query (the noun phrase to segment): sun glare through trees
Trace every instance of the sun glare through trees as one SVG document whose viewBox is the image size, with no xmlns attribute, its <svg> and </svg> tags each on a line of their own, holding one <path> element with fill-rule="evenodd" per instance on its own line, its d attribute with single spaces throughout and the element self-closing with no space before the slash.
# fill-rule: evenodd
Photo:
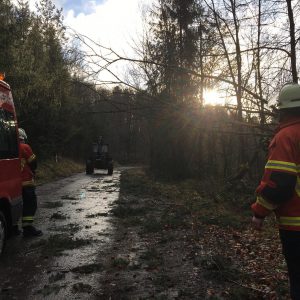
<svg viewBox="0 0 300 300">
<path fill-rule="evenodd" d="M 208 90 L 204 92 L 204 105 L 210 105 L 214 106 L 221 105 L 221 106 L 225 104 L 225 100 L 224 99 L 218 92 L 219 91 L 213 90 Z"/>
</svg>

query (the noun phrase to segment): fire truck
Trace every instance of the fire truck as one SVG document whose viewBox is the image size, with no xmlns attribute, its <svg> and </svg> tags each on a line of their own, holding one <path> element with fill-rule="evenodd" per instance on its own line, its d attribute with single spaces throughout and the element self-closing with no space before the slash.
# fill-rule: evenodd
<svg viewBox="0 0 300 300">
<path fill-rule="evenodd" d="M 11 91 L 10 87 L 4 80 L 4 74 L 0 73 L 0 254 L 2 254 L 7 238 L 11 235 L 13 227 L 18 221 L 22 213 L 22 193 L 21 170 L 21 166 L 19 154 L 19 145 L 16 115 Z"/>
</svg>

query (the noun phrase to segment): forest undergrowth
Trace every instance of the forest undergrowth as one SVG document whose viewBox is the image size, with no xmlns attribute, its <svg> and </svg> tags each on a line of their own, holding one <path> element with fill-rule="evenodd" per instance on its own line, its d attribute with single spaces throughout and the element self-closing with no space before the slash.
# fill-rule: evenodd
<svg viewBox="0 0 300 300">
<path fill-rule="evenodd" d="M 85 169 L 85 167 L 83 163 L 77 162 L 68 158 L 58 157 L 59 158 L 55 159 L 54 158 L 38 162 L 38 166 L 36 174 L 36 178 L 35 178 L 38 185 L 42 184 L 65 177 L 70 176 L 75 173 L 83 172 Z"/>
<path fill-rule="evenodd" d="M 255 186 L 245 181 L 232 184 L 221 182 L 190 180 L 175 182 L 156 180 L 147 171 L 139 169 L 132 169 L 123 173 L 121 180 L 121 191 L 151 200 L 138 203 L 121 203 L 114 211 L 114 215 L 124 219 L 130 226 L 137 225 L 142 227 L 143 236 L 148 238 L 148 246 L 160 254 L 164 263 L 164 273 L 168 268 L 167 261 L 170 254 L 163 249 L 171 249 L 171 246 L 162 249 L 161 245 L 177 239 L 177 243 L 184 242 L 182 249 L 191 249 L 187 256 L 190 261 L 190 268 L 195 270 L 193 277 L 202 278 L 206 299 L 288 299 L 288 283 L 286 267 L 281 252 L 281 248 L 275 221 L 272 217 L 267 220 L 263 231 L 257 232 L 251 228 L 251 214 L 250 205 L 255 199 Z M 196 297 L 199 284 L 195 284 L 189 291 L 187 298 Z M 191 278 L 185 278 L 177 285 L 190 285 Z M 151 234 L 156 236 L 159 243 L 151 244 Z M 188 291 L 183 286 L 179 295 L 183 295 Z M 144 218 L 137 218 L 141 214 Z M 202 291 L 201 297 L 205 296 Z"/>
</svg>

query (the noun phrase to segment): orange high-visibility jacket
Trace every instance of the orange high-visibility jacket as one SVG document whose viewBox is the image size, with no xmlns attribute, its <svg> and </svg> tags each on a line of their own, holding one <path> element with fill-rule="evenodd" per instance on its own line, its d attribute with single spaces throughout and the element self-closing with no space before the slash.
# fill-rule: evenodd
<svg viewBox="0 0 300 300">
<path fill-rule="evenodd" d="M 251 207 L 255 216 L 263 218 L 268 215 L 273 211 L 275 212 L 279 228 L 289 230 L 300 231 L 300 118 L 293 117 L 286 121 L 281 123 L 274 137 L 269 146 L 269 151 L 268 158 L 263 176 L 261 182 L 256 191 L 257 195 L 257 200 Z"/>
<path fill-rule="evenodd" d="M 34 186 L 34 175 L 30 165 L 36 158 L 36 157 L 31 148 L 28 144 L 22 143 L 20 143 L 20 149 L 21 165 L 21 169 L 22 185 L 25 186 Z"/>
</svg>

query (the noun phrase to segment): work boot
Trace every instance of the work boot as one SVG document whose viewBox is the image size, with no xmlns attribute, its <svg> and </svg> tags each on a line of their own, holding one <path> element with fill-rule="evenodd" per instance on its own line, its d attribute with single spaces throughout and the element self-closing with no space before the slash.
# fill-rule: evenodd
<svg viewBox="0 0 300 300">
<path fill-rule="evenodd" d="M 36 237 L 41 236 L 43 235 L 42 231 L 35 228 L 34 226 L 31 225 L 23 227 L 23 236 L 26 237 Z"/>
</svg>

